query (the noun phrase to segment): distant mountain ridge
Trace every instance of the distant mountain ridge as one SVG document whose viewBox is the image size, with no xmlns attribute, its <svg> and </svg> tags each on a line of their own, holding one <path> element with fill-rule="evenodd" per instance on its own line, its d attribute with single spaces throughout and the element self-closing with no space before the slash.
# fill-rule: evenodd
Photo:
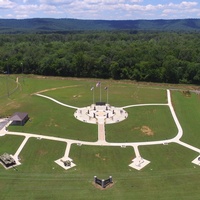
<svg viewBox="0 0 200 200">
<path fill-rule="evenodd" d="M 71 19 L 67 19 L 61 18 L 63 19 L 45 18 L 35 18 L 31 19 L 0 19 L 0 33 L 23 33 L 38 32 L 36 33 L 45 32 L 62 32 L 73 31 L 104 30 L 133 30 L 140 31 L 138 30 L 149 31 L 200 31 L 200 19 L 182 19 L 166 20 L 162 19 L 156 20 L 89 20 Z"/>
</svg>

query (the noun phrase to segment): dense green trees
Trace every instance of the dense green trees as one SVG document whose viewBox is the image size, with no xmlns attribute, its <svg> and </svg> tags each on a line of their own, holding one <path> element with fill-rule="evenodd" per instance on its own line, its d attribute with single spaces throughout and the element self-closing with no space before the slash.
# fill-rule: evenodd
<svg viewBox="0 0 200 200">
<path fill-rule="evenodd" d="M 72 77 L 87 77 L 102 78 L 127 79 L 141 81 L 176 83 L 191 83 L 200 84 L 200 34 L 196 33 L 150 32 L 131 32 L 127 31 L 111 32 L 90 32 L 76 32 L 64 34 L 30 34 L 8 35 L 0 35 L 0 72 L 4 73 L 9 70 L 9 73 L 31 73 L 43 75 L 65 76 Z"/>
</svg>

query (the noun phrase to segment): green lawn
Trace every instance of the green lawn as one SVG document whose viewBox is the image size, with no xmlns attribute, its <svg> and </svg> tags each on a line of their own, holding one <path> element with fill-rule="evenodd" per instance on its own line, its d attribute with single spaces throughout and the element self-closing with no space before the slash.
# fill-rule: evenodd
<svg viewBox="0 0 200 200">
<path fill-rule="evenodd" d="M 51 174 L 49 173 L 55 174 L 63 171 L 54 161 L 64 156 L 65 149 L 66 147 L 66 143 L 53 141 L 45 140 L 44 139 L 40 140 L 39 140 L 35 138 L 31 138 L 24 147 L 22 151 L 19 156 L 23 164 L 17 168 L 24 173 L 38 173 Z"/>
<path fill-rule="evenodd" d="M 87 141 L 97 141 L 97 126 L 81 122 L 75 119 L 74 114 L 75 110 L 64 107 L 57 104 L 53 102 L 43 98 L 35 96 L 33 96 L 35 104 L 35 106 L 27 105 L 27 109 L 25 109 L 29 114 L 31 121 L 27 122 L 26 126 L 22 127 L 18 127 L 10 126 L 8 130 L 12 130 L 39 134 L 59 137 L 71 139 L 75 139 Z"/>
<path fill-rule="evenodd" d="M 134 149 L 130 147 L 123 148 L 119 147 L 89 146 L 73 144 L 69 155 L 77 166 L 67 171 L 57 165 L 54 161 L 62 157 L 66 147 L 66 143 L 30 138 L 20 154 L 22 164 L 15 169 L 6 170 L 0 165 L 0 184 L 1 200 L 17 199 L 24 200 L 28 199 L 32 200 L 79 199 L 123 199 L 174 200 L 178 199 L 185 200 L 199 200 L 198 190 L 200 182 L 200 167 L 190 163 L 199 154 L 177 144 L 146 146 L 139 146 L 140 153 L 143 158 L 149 160 L 150 164 L 140 171 L 133 169 L 128 166 L 135 156 Z M 73 117 L 74 109 L 63 107 L 51 101 L 31 94 L 45 89 L 58 88 L 55 90 L 47 91 L 43 93 L 64 103 L 80 107 L 92 104 L 92 93 L 90 89 L 98 81 L 89 79 L 62 79 L 54 77 L 44 78 L 46 77 L 25 76 L 23 81 L 20 77 L 21 88 L 8 98 L 7 97 L 0 99 L 0 116 L 7 116 L 17 111 L 28 112 L 31 120 L 23 127 L 9 127 L 9 130 L 55 136 L 65 138 L 93 141 L 97 141 L 97 126 L 80 122 Z M 111 125 L 106 125 L 106 139 L 110 142 L 127 142 L 148 141 L 173 138 L 178 133 L 168 106 L 146 106 L 144 107 L 135 107 L 126 109 L 129 115 L 125 121 Z M 167 103 L 166 90 L 150 87 L 129 82 L 117 82 L 109 80 L 102 80 L 102 100 L 106 101 L 106 93 L 103 89 L 104 85 L 109 87 L 109 104 L 117 106 L 122 106 L 143 103 Z M 200 148 L 199 139 L 199 120 L 200 116 L 199 95 L 193 95 L 188 97 L 177 91 L 172 91 L 172 98 L 173 105 L 184 132 L 182 141 Z M 6 152 L 14 154 L 24 138 L 9 135 L 0 137 L 0 153 Z M 114 183 L 112 187 L 105 190 L 97 189 L 92 182 L 95 175 L 105 179 L 112 174 Z M 146 135 L 141 131 L 142 125 L 151 128 L 153 135 Z M 95 101 L 99 101 L 99 88 L 95 88 Z"/>
<path fill-rule="evenodd" d="M 141 107 L 136 107 L 128 108 L 127 110 L 128 114 L 128 118 L 125 120 L 119 123 L 115 124 L 107 125 L 106 128 L 107 141 L 112 142 L 132 142 L 153 141 L 166 139 L 170 139 L 174 137 L 175 137 L 178 131 L 174 122 L 170 111 L 168 106 L 143 106 Z M 144 127 L 148 127 L 150 132 L 150 134 L 144 132 L 142 128 Z"/>
<path fill-rule="evenodd" d="M 73 145 L 70 153 L 70 157 L 73 158 L 74 162 L 77 164 L 77 171 L 84 174 L 85 173 L 90 173 L 94 175 L 101 176 L 101 178 L 105 178 L 110 175 L 115 174 L 122 172 L 126 172 L 129 170 L 127 166 L 128 165 L 132 162 L 132 160 L 135 156 L 135 154 L 133 148 L 129 147 L 125 148 L 118 147 L 86 146 L 81 146 Z M 89 160 L 90 162 L 87 161 Z"/>
<path fill-rule="evenodd" d="M 10 135 L 7 135 L 0 137 L 0 155 L 2 155 L 4 153 L 8 153 L 14 155 L 18 148 L 20 144 L 21 144 L 24 139 L 24 137 L 14 136 Z"/>
<path fill-rule="evenodd" d="M 72 146 L 72 150 L 70 154 L 77 166 L 68 171 L 61 170 L 52 160 L 57 159 L 58 154 L 61 153 L 64 147 L 61 142 L 61 147 L 56 148 L 58 142 L 37 141 L 31 140 L 23 151 L 21 156 L 23 157 L 23 165 L 18 167 L 18 171 L 10 170 L 1 170 L 1 187 L 2 199 L 10 199 L 14 196 L 17 199 L 66 199 L 66 195 L 68 199 L 106 199 L 110 198 L 119 199 L 139 199 L 143 198 L 150 199 L 162 199 L 166 200 L 171 199 L 199 199 L 198 192 L 200 171 L 198 167 L 194 168 L 189 161 L 196 155 L 192 152 L 178 145 L 159 146 L 141 147 L 140 149 L 144 158 L 151 160 L 151 163 L 141 171 L 137 171 L 127 166 L 134 156 L 133 149 L 129 148 L 108 147 Z M 93 184 L 93 176 L 96 175 L 100 178 L 106 178 L 112 174 L 114 183 L 112 187 L 105 190 L 98 190 Z M 31 147 L 32 152 L 29 156 L 27 153 Z M 53 152 L 52 148 L 56 149 Z"/>
<path fill-rule="evenodd" d="M 199 107 L 200 101 L 200 96 L 196 94 L 190 94 L 192 95 L 188 97 L 186 96 L 181 92 L 173 92 L 173 103 L 175 107 L 175 110 L 176 112 L 183 129 L 184 134 L 181 140 L 192 145 L 197 146 L 195 147 L 200 147 L 199 144 L 200 138 L 199 130 L 200 109 L 200 105 Z"/>
<path fill-rule="evenodd" d="M 2 98 L 6 96 L 7 96 L 7 97 L 11 95 L 17 86 L 15 77 L 8 75 L 10 76 L 6 75 L 0 75 L 0 98 Z"/>
<path fill-rule="evenodd" d="M 167 103 L 167 99 L 166 90 L 162 89 L 155 89 L 143 87 L 140 87 L 136 85 L 124 84 L 114 83 L 110 83 L 107 81 L 101 83 L 101 100 L 107 102 L 107 95 L 108 97 L 108 103 L 112 105 L 117 107 L 135 104 L 150 103 Z M 45 95 L 55 98 L 60 101 L 67 104 L 75 106 L 82 107 L 92 104 L 93 100 L 93 92 L 89 89 L 96 84 L 94 80 L 92 81 L 88 81 L 85 83 L 81 82 L 77 82 L 77 84 L 73 84 L 71 87 L 62 89 L 62 93 L 60 90 L 54 90 L 43 93 Z M 100 101 L 100 88 L 95 86 L 94 91 L 94 101 L 96 102 Z M 104 90 L 104 86 L 108 86 L 108 96 L 106 90 Z"/>
</svg>

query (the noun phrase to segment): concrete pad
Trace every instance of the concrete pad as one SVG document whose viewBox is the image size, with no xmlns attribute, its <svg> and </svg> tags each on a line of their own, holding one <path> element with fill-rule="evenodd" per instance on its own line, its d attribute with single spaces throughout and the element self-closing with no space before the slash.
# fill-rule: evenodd
<svg viewBox="0 0 200 200">
<path fill-rule="evenodd" d="M 6 135 L 4 134 L 6 133 L 2 132 L 0 133 L 0 137 L 2 137 Z"/>
<path fill-rule="evenodd" d="M 58 165 L 66 170 L 67 170 L 76 166 L 73 162 L 74 161 L 70 158 L 61 158 L 57 160 L 56 159 L 55 163 L 58 164 Z M 63 162 L 63 161 L 67 161 L 65 160 L 70 160 L 71 161 L 71 165 L 69 166 L 65 166 Z"/>
<path fill-rule="evenodd" d="M 15 161 L 16 163 L 15 167 L 16 166 L 17 166 L 21 165 L 22 164 L 18 161 L 22 159 L 20 159 L 15 157 L 16 156 L 10 155 Z"/>
<path fill-rule="evenodd" d="M 200 166 L 200 156 L 199 156 L 193 160 L 192 163 L 197 165 Z"/>
<path fill-rule="evenodd" d="M 140 170 L 146 166 L 151 162 L 140 157 L 137 157 L 132 160 L 133 161 L 129 166 L 137 170 Z"/>
</svg>

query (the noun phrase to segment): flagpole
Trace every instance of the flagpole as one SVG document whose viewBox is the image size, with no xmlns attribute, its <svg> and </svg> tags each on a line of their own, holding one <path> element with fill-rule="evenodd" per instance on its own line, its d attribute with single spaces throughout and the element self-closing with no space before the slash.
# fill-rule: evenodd
<svg viewBox="0 0 200 200">
<path fill-rule="evenodd" d="M 93 105 L 94 103 L 94 87 L 93 89 Z"/>
<path fill-rule="evenodd" d="M 108 103 L 108 87 L 107 89 L 107 105 Z"/>
<path fill-rule="evenodd" d="M 94 103 L 94 88 L 93 86 L 90 90 L 93 92 L 92 97 L 93 95 L 92 99 L 93 105 Z"/>
<path fill-rule="evenodd" d="M 100 89 L 100 103 L 101 101 L 101 82 L 97 82 L 96 87 L 100 87 L 99 91 Z"/>
<path fill-rule="evenodd" d="M 106 103 L 108 104 L 108 87 L 105 87 L 104 90 L 106 90 L 106 101 L 107 99 Z"/>
<path fill-rule="evenodd" d="M 100 103 L 101 101 L 101 83 L 100 85 Z"/>
</svg>

